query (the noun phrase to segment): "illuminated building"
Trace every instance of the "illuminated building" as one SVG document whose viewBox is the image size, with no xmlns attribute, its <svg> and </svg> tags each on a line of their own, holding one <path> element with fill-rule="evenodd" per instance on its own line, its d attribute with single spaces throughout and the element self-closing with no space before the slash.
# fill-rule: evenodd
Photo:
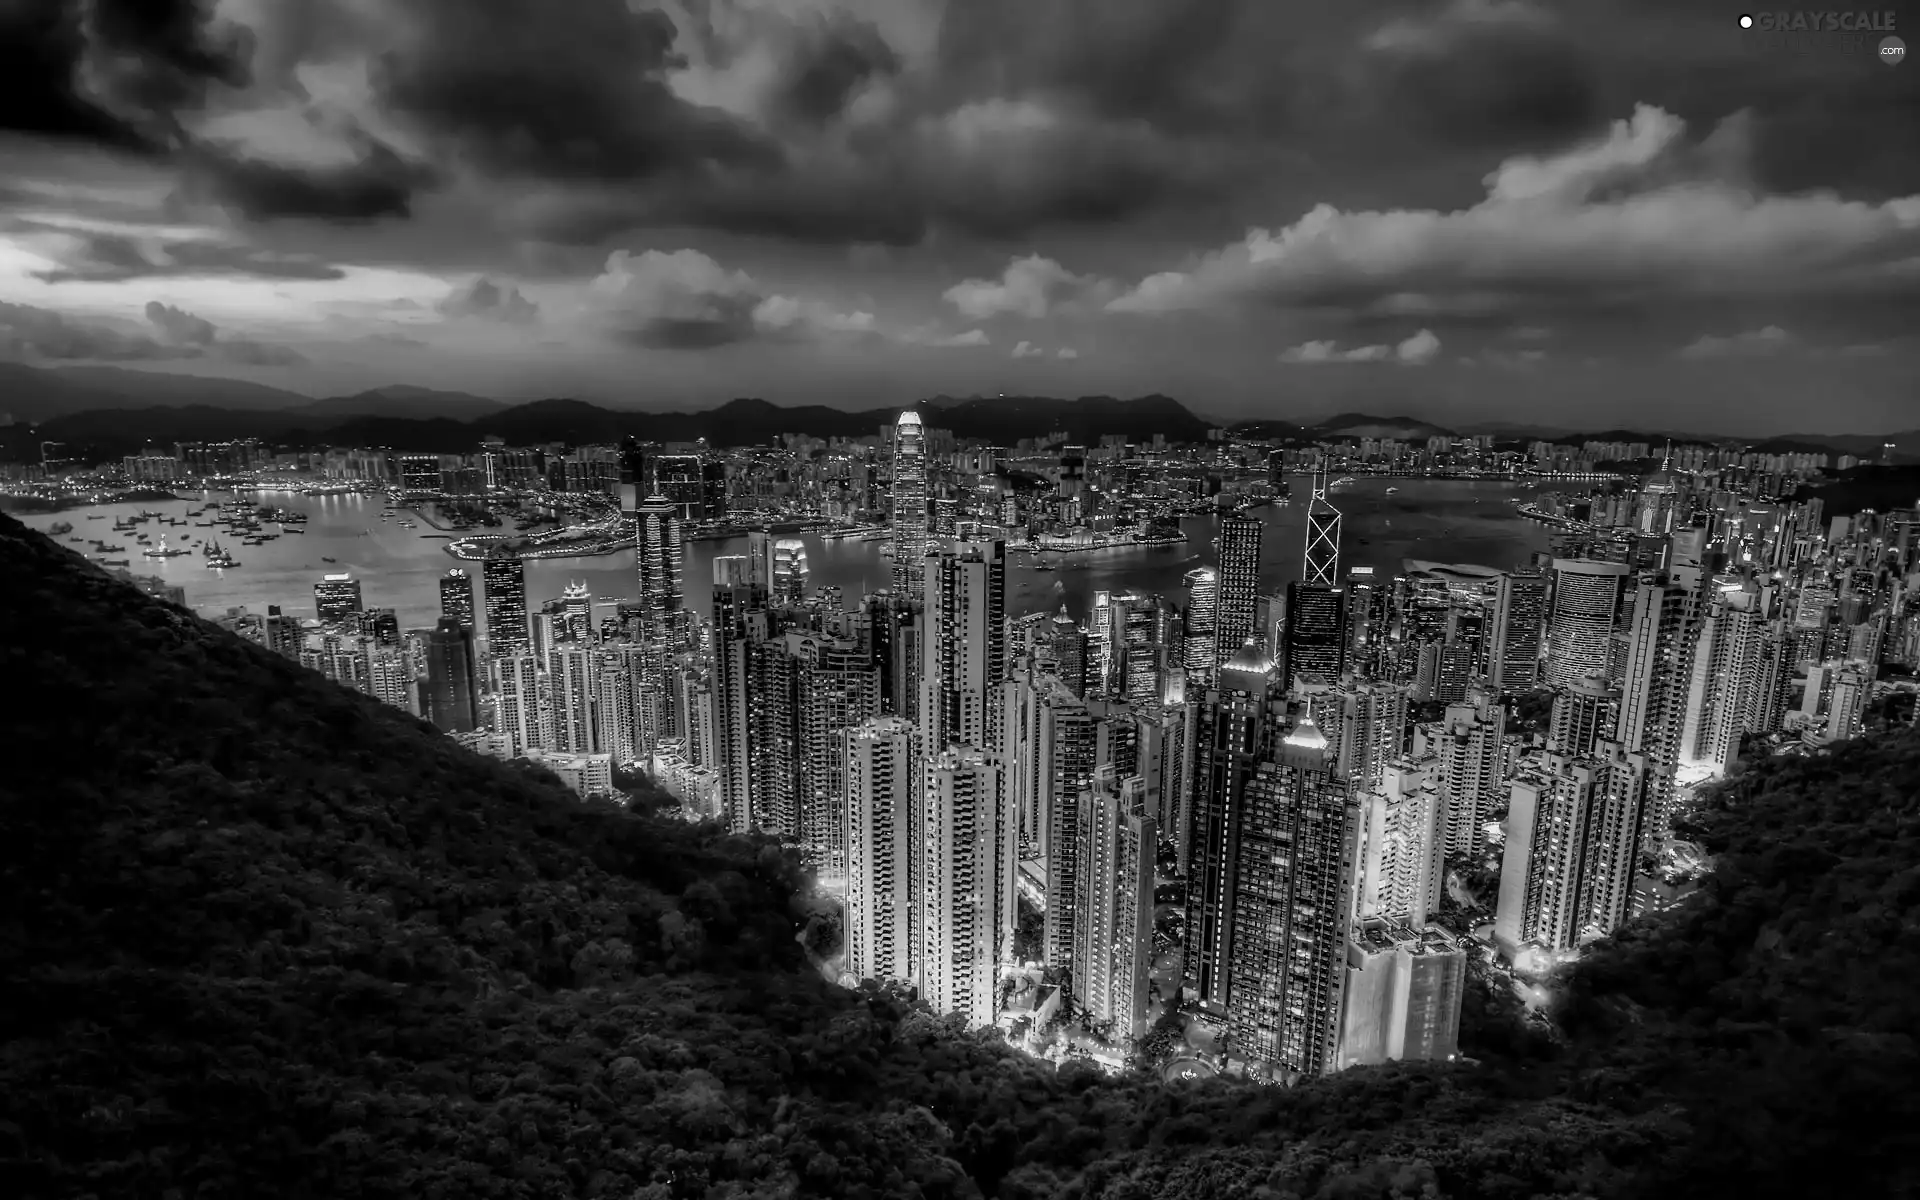
<svg viewBox="0 0 1920 1200">
<path fill-rule="evenodd" d="M 467 571 L 461 568 L 451 568 L 439 581 L 440 614 L 444 617 L 450 617 L 469 630 L 477 633 L 478 629 L 475 619 L 475 611 L 473 582 Z"/>
<path fill-rule="evenodd" d="M 1511 694 L 1530 690 L 1539 684 L 1541 640 L 1546 618 L 1547 579 L 1541 574 L 1506 572 L 1499 577 L 1492 605 L 1490 639 L 1487 656 L 1489 683 L 1497 693 Z"/>
<path fill-rule="evenodd" d="M 1137 1039 L 1145 1035 L 1152 950 L 1157 823 L 1144 809 L 1144 781 L 1137 777 L 1122 778 L 1104 767 L 1078 799 L 1071 988 L 1076 1003 L 1097 1024 L 1110 1023 L 1117 1039 Z"/>
<path fill-rule="evenodd" d="M 908 604 L 921 595 L 926 556 L 929 548 L 930 517 L 924 431 L 918 413 L 909 410 L 900 414 L 895 424 L 892 471 L 893 591 Z"/>
<path fill-rule="evenodd" d="M 1247 640 L 1257 635 L 1256 619 L 1263 526 L 1258 519 L 1240 514 L 1229 514 L 1220 518 L 1218 548 L 1219 563 L 1214 624 L 1217 661 L 1223 662 L 1236 655 Z"/>
<path fill-rule="evenodd" d="M 494 656 L 530 653 L 532 649 L 527 607 L 524 566 L 517 557 L 503 551 L 491 553 L 484 561 L 481 572 L 488 652 Z"/>
<path fill-rule="evenodd" d="M 314 587 L 316 616 L 323 624 L 334 625 L 346 622 L 362 611 L 361 583 L 346 572 L 326 574 Z"/>
<path fill-rule="evenodd" d="M 425 718 L 446 733 L 472 733 L 478 725 L 478 691 L 475 678 L 475 661 L 472 630 L 453 617 L 444 615 L 427 635 L 425 644 L 427 673 L 423 693 Z"/>
<path fill-rule="evenodd" d="M 1558 687 L 1571 685 L 1593 671 L 1611 674 L 1614 630 L 1620 613 L 1623 589 L 1631 569 L 1624 563 L 1578 559 L 1555 559 L 1553 591 L 1548 616 L 1548 651 L 1545 684 Z"/>
<path fill-rule="evenodd" d="M 1010 948 L 1016 914 L 1017 856 L 1012 825 L 1003 808 L 1001 770 L 986 754 L 969 746 L 955 746 L 930 754 L 925 768 L 921 839 L 924 855 L 919 881 L 923 907 L 922 992 L 937 1013 L 963 1016 L 971 1028 L 994 1022 L 1000 962 Z"/>
<path fill-rule="evenodd" d="M 846 780 L 845 832 L 847 888 L 845 931 L 847 972 L 856 979 L 912 981 L 916 978 L 917 938 L 914 855 L 919 845 L 916 835 L 919 791 L 912 724 L 902 719 L 883 716 L 840 733 Z"/>
</svg>

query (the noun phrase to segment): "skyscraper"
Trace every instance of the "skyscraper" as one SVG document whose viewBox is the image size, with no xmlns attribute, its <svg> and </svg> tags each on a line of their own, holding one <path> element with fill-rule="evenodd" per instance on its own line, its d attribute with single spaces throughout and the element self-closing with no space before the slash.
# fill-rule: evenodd
<svg viewBox="0 0 1920 1200">
<path fill-rule="evenodd" d="M 1186 573 L 1185 580 L 1187 600 L 1183 662 L 1191 680 L 1203 684 L 1206 676 L 1219 661 L 1216 651 L 1216 634 L 1219 573 L 1215 567 L 1201 566 Z"/>
<path fill-rule="evenodd" d="M 779 538 L 772 545 L 771 599 L 775 604 L 797 605 L 803 603 L 808 592 L 810 575 L 805 543 L 796 538 Z"/>
<path fill-rule="evenodd" d="M 1235 897 L 1227 952 L 1228 1052 L 1292 1078 L 1322 1074 L 1337 1068 L 1359 815 L 1345 783 L 1335 776 L 1327 742 L 1309 717 L 1303 717 L 1247 781 L 1231 850 Z"/>
<path fill-rule="evenodd" d="M 1214 627 L 1217 662 L 1223 663 L 1237 655 L 1247 639 L 1257 636 L 1256 621 L 1263 526 L 1258 519 L 1233 512 L 1221 518 L 1218 545 L 1219 564 Z"/>
<path fill-rule="evenodd" d="M 1593 671 L 1611 674 L 1613 639 L 1629 568 L 1625 563 L 1575 559 L 1555 559 L 1552 600 L 1548 616 L 1548 651 L 1545 683 L 1557 687 L 1570 685 Z"/>
<path fill-rule="evenodd" d="M 440 613 L 444 617 L 450 617 L 470 631 L 477 633 L 473 583 L 467 571 L 461 568 L 452 568 L 439 580 Z"/>
<path fill-rule="evenodd" d="M 1006 673 L 1004 627 L 1007 566 L 1004 541 L 965 543 L 929 553 L 924 568 L 923 618 L 927 627 L 921 643 L 922 660 L 920 726 L 929 756 L 953 744 L 991 750 L 1000 746 L 1002 683 Z"/>
<path fill-rule="evenodd" d="M 840 739 L 845 760 L 846 790 L 847 904 L 845 926 L 848 972 L 857 980 L 872 979 L 911 982 L 916 976 L 918 953 L 917 900 L 911 884 L 919 876 L 911 861 L 919 846 L 917 817 L 921 800 L 911 723 L 899 718 L 883 716 L 842 732 Z"/>
<path fill-rule="evenodd" d="M 1249 637 L 1235 655 L 1217 671 L 1214 685 L 1200 698 L 1195 716 L 1191 832 L 1186 841 L 1189 902 L 1186 969 L 1196 978 L 1199 999 L 1217 1013 L 1224 1013 L 1228 997 L 1228 963 L 1237 893 L 1232 867 L 1242 826 L 1241 811 L 1247 782 L 1270 747 L 1272 725 L 1284 719 L 1279 696 L 1277 668 Z"/>
<path fill-rule="evenodd" d="M 1344 591 L 1337 587 L 1297 581 L 1288 585 L 1283 641 L 1280 658 L 1284 686 L 1296 686 L 1302 679 L 1315 678 L 1330 682 L 1338 679 L 1344 671 L 1347 627 Z"/>
<path fill-rule="evenodd" d="M 1110 768 L 1103 768 L 1081 795 L 1077 814 L 1072 991 L 1077 1004 L 1097 1023 L 1110 1023 L 1116 1039 L 1137 1039 L 1145 1034 L 1152 947 L 1157 824 L 1144 808 L 1144 781 L 1137 776 L 1121 778 Z"/>
<path fill-rule="evenodd" d="M 1677 574 L 1669 576 L 1644 576 L 1633 588 L 1629 618 L 1624 629 L 1627 651 L 1616 738 L 1628 752 L 1644 754 L 1651 774 L 1645 782 L 1648 810 L 1642 829 L 1645 850 L 1652 851 L 1668 831 L 1686 722 L 1688 697 L 1693 674 L 1693 655 L 1698 645 L 1699 589 Z"/>
<path fill-rule="evenodd" d="M 922 973 L 924 996 L 937 1013 L 962 1015 L 973 1028 L 992 1023 L 996 1012 L 999 961 L 1010 945 L 1016 911 L 1016 857 L 1012 830 L 1003 812 L 1001 771 L 989 756 L 974 748 L 956 746 L 930 754 L 926 765 L 921 841 L 924 853 L 920 882 L 924 914 Z"/>
<path fill-rule="evenodd" d="M 756 613 L 764 623 L 763 596 L 754 586 L 746 557 L 724 556 L 713 559 L 713 633 L 714 769 L 718 775 L 725 820 L 736 833 L 756 828 L 761 817 L 755 810 L 751 789 L 752 769 L 749 623 Z"/>
<path fill-rule="evenodd" d="M 424 717 L 446 733 L 471 733 L 477 728 L 478 718 L 472 630 L 451 616 L 443 616 L 427 635 L 425 644 L 427 672 L 424 689 Z"/>
<path fill-rule="evenodd" d="M 1486 850 L 1488 824 L 1499 800 L 1504 768 L 1504 710 L 1490 693 L 1476 685 L 1461 702 L 1449 705 L 1441 722 L 1418 728 L 1415 754 L 1431 753 L 1440 761 L 1439 781 L 1445 812 L 1444 823 L 1447 852 L 1476 859 Z"/>
<path fill-rule="evenodd" d="M 1339 585 L 1338 572 L 1341 514 L 1328 500 L 1326 476 L 1322 471 L 1313 477 L 1312 497 L 1307 514 L 1307 533 L 1303 573 L 1304 583 L 1330 589 L 1337 589 Z"/>
<path fill-rule="evenodd" d="M 893 591 L 909 603 L 921 596 L 929 540 L 930 520 L 924 433 L 919 415 L 912 409 L 901 413 L 895 424 L 892 473 Z"/>
<path fill-rule="evenodd" d="M 682 577 L 685 557 L 684 526 L 678 508 L 664 496 L 654 493 L 634 510 L 634 523 L 639 594 L 648 637 L 665 638 L 669 619 L 682 610 L 684 593 Z"/>
<path fill-rule="evenodd" d="M 1535 572 L 1506 572 L 1499 577 L 1492 606 L 1488 669 L 1490 684 L 1498 694 L 1512 694 L 1533 689 L 1539 681 L 1539 657 L 1545 621 L 1547 579 Z"/>
<path fill-rule="evenodd" d="M 502 550 L 490 553 L 482 567 L 482 585 L 486 618 L 486 634 L 489 654 L 496 656 L 531 653 L 532 641 L 528 621 L 524 568 L 520 558 Z"/>
<path fill-rule="evenodd" d="M 362 611 L 361 583 L 346 572 L 326 574 L 314 587 L 316 616 L 324 624 L 332 625 L 347 621 Z"/>
</svg>

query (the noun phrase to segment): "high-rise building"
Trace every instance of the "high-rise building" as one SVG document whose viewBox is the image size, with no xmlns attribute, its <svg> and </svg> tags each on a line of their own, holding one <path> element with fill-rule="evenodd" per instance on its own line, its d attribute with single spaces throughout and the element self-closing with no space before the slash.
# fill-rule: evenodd
<svg viewBox="0 0 1920 1200">
<path fill-rule="evenodd" d="M 1551 708 L 1546 746 L 1549 752 L 1574 757 L 1583 757 L 1593 754 L 1601 741 L 1613 737 L 1618 724 L 1620 691 L 1610 685 L 1604 672 L 1592 671 L 1571 684 L 1557 690 Z"/>
<path fill-rule="evenodd" d="M 1088 706 L 1060 682 L 1042 674 L 1018 674 L 1005 685 L 1005 762 L 1009 804 L 1026 854 L 1044 864 L 1046 904 L 1042 957 L 1048 965 L 1064 969 L 1071 965 L 1076 867 L 1074 843 L 1080 797 L 1095 772 L 1098 750 L 1096 724 Z"/>
<path fill-rule="evenodd" d="M 1157 823 L 1145 810 L 1145 783 L 1139 776 L 1120 778 L 1109 768 L 1103 768 L 1080 797 L 1078 808 L 1071 987 L 1076 1003 L 1097 1024 L 1109 1025 L 1117 1039 L 1138 1039 L 1147 1032 L 1147 1010 L 1152 950 Z"/>
<path fill-rule="evenodd" d="M 912 861 L 920 846 L 917 834 L 921 793 L 914 749 L 915 734 L 911 723 L 893 716 L 873 719 L 841 733 L 846 783 L 846 845 L 847 901 L 845 932 L 847 972 L 857 980 L 873 979 L 912 982 L 917 976 L 918 945 L 917 900 L 912 887 L 919 874 Z"/>
<path fill-rule="evenodd" d="M 773 564 L 770 588 L 772 601 L 777 604 L 798 605 L 804 602 L 809 588 L 809 570 L 805 543 L 796 538 L 779 538 L 772 545 Z"/>
<path fill-rule="evenodd" d="M 1236 654 L 1217 671 L 1214 685 L 1199 698 L 1195 713 L 1191 830 L 1185 842 L 1188 889 L 1187 971 L 1196 978 L 1198 998 L 1216 1014 L 1224 1014 L 1228 999 L 1228 961 L 1238 893 L 1232 872 L 1244 823 L 1241 817 L 1247 783 L 1270 748 L 1274 726 L 1285 721 L 1275 665 L 1250 637 Z"/>
<path fill-rule="evenodd" d="M 924 852 L 920 881 L 923 910 L 923 952 L 921 970 L 924 997 L 937 1013 L 962 1016 L 973 1028 L 990 1024 L 995 1019 L 1000 962 L 1010 950 L 1016 913 L 1016 852 L 1012 824 L 1003 808 L 1001 770 L 988 755 L 973 747 L 953 746 L 929 754 L 926 765 L 921 840 Z"/>
<path fill-rule="evenodd" d="M 1294 687 L 1304 678 L 1330 682 L 1338 679 L 1345 669 L 1346 625 L 1345 594 L 1340 588 L 1298 581 L 1289 584 L 1280 659 L 1284 685 Z"/>
<path fill-rule="evenodd" d="M 908 604 L 921 597 L 930 533 L 930 513 L 924 430 L 917 412 L 908 410 L 901 413 L 895 424 L 892 471 L 893 592 Z"/>
<path fill-rule="evenodd" d="M 1323 471 L 1313 477 L 1312 495 L 1307 514 L 1307 533 L 1302 580 L 1307 584 L 1331 590 L 1337 590 L 1340 583 L 1338 571 L 1342 513 L 1328 500 L 1326 476 Z"/>
<path fill-rule="evenodd" d="M 1345 782 L 1336 778 L 1328 745 L 1309 717 L 1303 717 L 1247 780 L 1231 848 L 1234 906 L 1227 948 L 1228 1055 L 1263 1065 L 1286 1079 L 1318 1075 L 1337 1069 L 1359 819 Z"/>
<path fill-rule="evenodd" d="M 360 582 L 346 572 L 326 574 L 314 587 L 316 616 L 323 624 L 332 625 L 347 622 L 363 610 Z"/>
<path fill-rule="evenodd" d="M 427 635 L 425 646 L 427 674 L 423 693 L 425 718 L 446 733 L 472 733 L 478 726 L 478 689 L 476 685 L 472 629 L 451 616 L 443 616 Z"/>
<path fill-rule="evenodd" d="M 1539 661 L 1546 616 L 1547 578 L 1536 572 L 1506 572 L 1499 577 L 1492 603 L 1490 641 L 1487 656 L 1489 683 L 1498 694 L 1512 694 L 1536 688 L 1540 678 Z"/>
<path fill-rule="evenodd" d="M 1356 916 L 1363 921 L 1386 921 L 1423 928 L 1439 904 L 1444 878 L 1445 802 L 1439 785 L 1440 765 L 1435 757 L 1400 758 L 1384 767 L 1378 783 L 1363 789 L 1355 786 L 1361 824 L 1360 848 L 1356 872 Z"/>
<path fill-rule="evenodd" d="M 755 622 L 764 627 L 764 593 L 753 584 L 748 560 L 741 556 L 723 556 L 713 559 L 712 685 L 714 712 L 714 758 L 712 766 L 719 777 L 719 793 L 728 826 L 739 833 L 759 827 L 761 816 L 755 809 L 751 785 L 753 779 L 751 729 L 753 710 L 750 694 L 750 628 Z"/>
<path fill-rule="evenodd" d="M 664 496 L 656 493 L 637 506 L 633 514 L 639 594 L 647 637 L 664 638 L 671 618 L 682 610 L 684 599 L 685 528 L 678 508 Z"/>
<path fill-rule="evenodd" d="M 1004 542 L 994 541 L 938 549 L 927 556 L 924 568 L 923 618 L 927 628 L 921 640 L 922 668 L 919 724 L 929 756 L 952 744 L 997 749 L 1001 736 L 1002 682 L 1006 674 L 1004 629 L 1007 566 Z"/>
<path fill-rule="evenodd" d="M 1487 826 L 1498 803 L 1504 775 L 1504 709 L 1489 692 L 1476 686 L 1463 701 L 1448 706 L 1442 721 L 1416 729 L 1415 756 L 1431 752 L 1440 764 L 1439 783 L 1445 809 L 1445 842 L 1448 853 L 1478 859 L 1487 847 Z"/>
<path fill-rule="evenodd" d="M 551 722 L 547 699 L 548 687 L 545 673 L 540 670 L 537 659 L 530 653 L 494 657 L 490 661 L 494 709 L 494 732 L 511 737 L 513 754 L 522 755 L 528 751 L 549 748 L 551 743 Z"/>
<path fill-rule="evenodd" d="M 461 568 L 451 568 L 439 581 L 440 612 L 442 617 L 449 617 L 477 634 L 478 630 L 475 618 L 475 611 L 473 582 L 467 571 Z"/>
<path fill-rule="evenodd" d="M 1061 610 L 1051 619 L 1049 639 L 1059 679 L 1076 697 L 1083 698 L 1087 695 L 1088 679 L 1089 641 L 1088 633 L 1069 616 L 1063 603 Z"/>
<path fill-rule="evenodd" d="M 1651 774 L 1645 782 L 1648 810 L 1642 832 L 1650 852 L 1668 832 L 1686 723 L 1688 694 L 1693 678 L 1693 655 L 1697 648 L 1701 598 L 1699 587 L 1676 575 L 1643 577 L 1633 588 L 1628 620 L 1623 629 L 1627 652 L 1616 738 L 1628 752 L 1644 754 Z"/>
<path fill-rule="evenodd" d="M 1218 598 L 1219 572 L 1215 567 L 1201 566 L 1187 572 L 1185 579 L 1187 606 L 1184 618 L 1184 665 L 1194 683 L 1204 683 L 1206 675 L 1219 661 L 1216 651 L 1216 613 Z"/>
<path fill-rule="evenodd" d="M 588 754 L 604 752 L 596 743 L 596 724 L 595 705 L 598 694 L 595 653 L 586 643 L 568 641 L 557 644 L 549 658 L 550 698 L 553 734 L 551 749 L 562 754 Z"/>
<path fill-rule="evenodd" d="M 1339 1068 L 1402 1060 L 1431 1061 L 1452 1059 L 1458 1051 L 1458 1027 L 1465 986 L 1466 949 L 1460 940 L 1437 926 L 1414 926 L 1385 922 L 1365 922 L 1355 929 L 1349 942 L 1345 978 L 1344 1019 L 1337 1064 Z"/>
<path fill-rule="evenodd" d="M 591 592 L 583 581 L 570 581 L 563 589 L 557 603 L 556 620 L 556 639 L 577 643 L 588 643 L 597 640 L 598 632 L 593 625 Z"/>
<path fill-rule="evenodd" d="M 1648 768 L 1643 755 L 1627 753 L 1617 743 L 1604 742 L 1593 757 L 1575 758 L 1553 753 L 1519 773 L 1512 782 L 1495 924 L 1495 942 L 1503 954 L 1518 962 L 1534 951 L 1551 958 L 1613 931 L 1629 914 L 1645 805 L 1644 784 Z"/>
<path fill-rule="evenodd" d="M 1237 655 L 1247 639 L 1257 635 L 1256 620 L 1263 525 L 1258 519 L 1234 512 L 1220 518 L 1218 548 L 1219 563 L 1214 626 L 1217 662 L 1223 663 Z"/>
<path fill-rule="evenodd" d="M 489 554 L 482 566 L 482 588 L 486 619 L 486 635 L 489 655 L 496 656 L 532 653 L 532 642 L 528 618 L 524 566 L 517 556 L 502 551 Z"/>
<path fill-rule="evenodd" d="M 1571 685 L 1591 672 L 1612 673 L 1614 632 L 1620 616 L 1622 596 L 1630 570 L 1626 563 L 1564 558 L 1553 561 L 1553 588 L 1547 622 L 1548 648 L 1545 684 L 1558 687 Z"/>
</svg>

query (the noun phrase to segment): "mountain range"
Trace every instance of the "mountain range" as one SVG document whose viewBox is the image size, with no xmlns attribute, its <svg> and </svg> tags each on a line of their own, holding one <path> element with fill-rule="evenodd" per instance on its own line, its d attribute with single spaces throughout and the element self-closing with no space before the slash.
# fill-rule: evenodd
<svg viewBox="0 0 1920 1200">
<path fill-rule="evenodd" d="M 0 362 L 0 435 L 15 453 L 43 439 L 66 443 L 77 456 L 105 459 L 176 441 L 250 437 L 287 445 L 364 444 L 425 453 L 457 448 L 494 435 L 512 444 L 609 442 L 630 435 L 653 441 L 706 441 L 717 446 L 765 445 L 786 434 L 862 438 L 893 422 L 898 408 L 851 411 L 816 405 L 787 407 L 748 397 L 698 412 L 656 412 L 610 408 L 577 399 L 552 398 L 513 404 L 464 392 L 395 385 L 324 399 L 241 380 L 91 366 L 44 368 Z M 1093 443 L 1110 434 L 1143 441 L 1162 434 L 1168 442 L 1199 442 L 1217 425 L 1172 398 L 1157 394 L 1137 398 L 1008 396 L 923 398 L 916 405 L 937 415 L 934 425 L 959 437 L 1001 442 L 1064 433 L 1070 440 Z M 1535 425 L 1481 424 L 1451 428 L 1411 417 L 1345 413 L 1307 424 L 1275 419 L 1233 423 L 1227 428 L 1243 437 L 1312 441 L 1331 437 L 1423 439 L 1478 434 L 1510 440 L 1721 442 L 1724 436 L 1658 431 L 1613 430 L 1588 433 Z M 1762 451 L 1846 453 L 1872 459 L 1891 441 L 1900 460 L 1920 460 L 1920 429 L 1881 435 L 1810 434 L 1768 438 L 1752 444 Z"/>
</svg>

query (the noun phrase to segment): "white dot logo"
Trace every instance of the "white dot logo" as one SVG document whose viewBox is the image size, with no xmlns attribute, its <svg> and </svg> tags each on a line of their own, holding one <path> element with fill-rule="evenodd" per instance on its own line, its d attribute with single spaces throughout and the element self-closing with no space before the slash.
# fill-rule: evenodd
<svg viewBox="0 0 1920 1200">
<path fill-rule="evenodd" d="M 1897 65 L 1903 61 L 1906 53 L 1906 47 L 1904 41 L 1896 36 L 1889 36 L 1880 43 L 1878 52 L 1880 61 L 1889 66 Z"/>
<path fill-rule="evenodd" d="M 1743 29 L 1751 29 L 1755 24 L 1754 18 L 1750 15 L 1741 15 L 1738 19 L 1739 27 Z"/>
</svg>

